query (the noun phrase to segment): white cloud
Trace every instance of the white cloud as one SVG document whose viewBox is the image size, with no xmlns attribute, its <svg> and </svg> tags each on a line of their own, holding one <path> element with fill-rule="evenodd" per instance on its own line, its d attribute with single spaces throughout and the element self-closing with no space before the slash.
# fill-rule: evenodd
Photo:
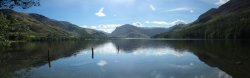
<svg viewBox="0 0 250 78">
<path fill-rule="evenodd" d="M 181 7 L 179 8 L 178 8 L 167 10 L 167 12 L 171 12 L 182 11 L 190 11 L 188 12 L 193 13 L 195 11 L 190 8 L 185 7 Z"/>
<path fill-rule="evenodd" d="M 103 66 L 104 66 L 108 63 L 106 62 L 108 61 L 102 60 L 98 62 L 97 65 L 102 67 Z"/>
<path fill-rule="evenodd" d="M 152 11 L 155 11 L 157 9 L 154 7 L 155 6 L 151 4 L 150 7 Z"/>
<path fill-rule="evenodd" d="M 168 10 L 166 10 L 171 12 L 174 11 L 186 11 L 191 9 L 184 7 L 180 7 L 182 8 L 177 8 Z"/>
<path fill-rule="evenodd" d="M 221 5 L 226 3 L 231 0 L 218 0 L 219 1 L 214 4 L 218 5 Z"/>
<path fill-rule="evenodd" d="M 149 24 L 153 25 L 151 24 L 157 24 L 153 27 L 160 26 L 158 27 L 163 27 L 167 25 L 172 26 L 170 25 L 185 24 L 186 22 L 182 20 L 176 20 L 171 22 L 161 21 L 151 21 L 139 22 L 135 22 L 131 24 L 139 27 L 148 27 L 144 25 Z M 117 27 L 124 25 L 125 24 L 101 24 L 97 25 L 84 25 L 80 27 L 93 29 L 97 30 L 102 31 L 109 33 L 112 33 L 116 28 Z"/>
<path fill-rule="evenodd" d="M 113 32 L 116 28 L 117 27 L 121 26 L 123 24 L 102 24 L 94 26 L 90 26 L 86 25 L 82 26 L 81 27 L 93 29 L 103 31 L 109 33 Z"/>
<path fill-rule="evenodd" d="M 221 5 L 226 3 L 231 0 L 199 0 L 207 3 L 211 3 L 217 5 Z"/>
<path fill-rule="evenodd" d="M 182 64 L 184 65 L 176 64 L 170 64 L 168 65 L 175 68 L 188 69 L 193 67 L 193 63 L 189 63 L 191 64 Z"/>
<path fill-rule="evenodd" d="M 146 24 L 153 24 L 166 25 L 174 25 L 181 24 L 185 24 L 186 22 L 182 20 L 176 20 L 171 22 L 161 21 L 145 21 Z"/>
<path fill-rule="evenodd" d="M 96 16 L 103 17 L 107 15 L 104 13 L 104 8 L 100 8 L 100 10 L 95 14 L 98 15 Z"/>
</svg>

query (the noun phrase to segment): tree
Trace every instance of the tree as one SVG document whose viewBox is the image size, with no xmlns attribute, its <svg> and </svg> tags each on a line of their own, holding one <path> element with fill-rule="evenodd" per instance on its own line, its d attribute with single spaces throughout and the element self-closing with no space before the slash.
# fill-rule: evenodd
<svg viewBox="0 0 250 78">
<path fill-rule="evenodd" d="M 10 21 L 6 19 L 6 15 L 5 17 L 1 12 L 0 15 L 0 38 L 2 35 L 3 37 L 5 33 L 6 35 L 6 31 L 8 27 L 8 26 L 10 23 Z"/>
<path fill-rule="evenodd" d="M 12 9 L 16 7 L 21 7 L 22 9 L 26 9 L 31 7 L 34 6 L 40 6 L 40 0 L 0 0 L 0 9 Z"/>
</svg>

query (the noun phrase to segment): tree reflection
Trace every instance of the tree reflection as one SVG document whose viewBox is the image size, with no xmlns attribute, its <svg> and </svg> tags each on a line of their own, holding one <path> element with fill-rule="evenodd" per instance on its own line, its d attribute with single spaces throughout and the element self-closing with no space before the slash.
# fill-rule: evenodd
<svg viewBox="0 0 250 78">
<path fill-rule="evenodd" d="M 170 45 L 170 47 L 181 50 L 185 49 L 189 51 L 198 56 L 200 60 L 201 60 L 207 64 L 212 67 L 217 67 L 222 70 L 234 77 L 237 78 L 249 78 L 250 76 L 248 73 L 250 72 L 250 68 L 248 66 L 250 65 L 250 61 L 249 60 L 250 56 L 249 41 L 239 40 L 235 41 L 231 40 L 226 41 L 220 40 L 208 40 L 204 41 L 203 40 L 199 41 L 174 41 L 168 42 L 166 43 Z"/>
<path fill-rule="evenodd" d="M 39 42 L 19 43 L 12 43 L 10 47 L 1 47 L 0 50 L 0 77 L 5 78 L 10 78 L 16 74 L 14 73 L 18 70 L 23 69 L 29 69 L 33 67 L 38 67 L 47 64 L 51 67 L 51 62 L 54 60 L 62 58 L 71 56 L 82 50 L 89 48 L 91 46 L 99 46 L 97 45 L 102 44 L 106 41 L 94 41 L 88 40 L 90 41 L 75 41 L 55 42 Z M 50 48 L 49 50 L 48 52 L 48 48 Z"/>
</svg>

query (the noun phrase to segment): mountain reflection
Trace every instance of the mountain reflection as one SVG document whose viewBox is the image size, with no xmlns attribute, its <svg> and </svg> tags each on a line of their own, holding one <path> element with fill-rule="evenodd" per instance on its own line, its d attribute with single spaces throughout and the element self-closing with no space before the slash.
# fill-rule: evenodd
<svg viewBox="0 0 250 78">
<path fill-rule="evenodd" d="M 15 71 L 19 71 L 26 68 L 28 72 L 30 68 L 40 67 L 48 63 L 48 67 L 53 68 L 53 61 L 64 58 L 76 55 L 79 53 L 84 52 L 90 53 L 90 58 L 94 59 L 100 57 L 98 54 L 117 54 L 119 55 L 123 53 L 128 54 L 142 55 L 140 54 L 149 55 L 154 55 L 158 56 L 171 54 L 170 55 L 180 56 L 185 53 L 188 52 L 192 53 L 197 56 L 200 60 L 204 62 L 208 65 L 212 67 L 217 67 L 224 72 L 223 72 L 219 72 L 219 76 L 224 76 L 224 78 L 231 77 L 224 74 L 225 71 L 228 74 L 236 78 L 246 78 L 250 77 L 249 73 L 250 71 L 250 63 L 249 59 L 250 55 L 250 48 L 249 44 L 250 42 L 242 40 L 240 41 L 235 41 L 227 40 L 229 41 L 217 40 L 145 40 L 140 40 L 133 39 L 119 40 L 120 39 L 115 40 L 100 41 L 94 40 L 80 41 L 58 42 L 41 42 L 19 43 L 14 43 L 9 47 L 0 47 L 0 77 L 7 78 L 20 75 Z M 191 64 L 183 65 L 170 64 L 167 66 L 173 67 L 186 68 L 193 65 L 193 63 L 189 63 Z M 108 61 L 102 60 L 96 64 L 103 67 L 104 65 L 108 64 Z M 90 52 L 92 48 L 92 53 Z"/>
<path fill-rule="evenodd" d="M 198 56 L 200 60 L 201 60 L 211 67 L 217 67 L 222 70 L 231 75 L 235 78 L 249 78 L 250 76 L 248 73 L 250 72 L 250 67 L 249 69 L 250 62 L 249 60 L 250 56 L 249 41 L 243 41 L 245 40 L 240 41 L 236 41 L 230 40 L 226 41 L 220 40 L 214 40 L 210 41 L 190 41 L 172 42 L 167 43 L 173 46 L 171 47 L 183 49 L 184 48 L 188 50 Z"/>
<path fill-rule="evenodd" d="M 71 41 L 67 42 L 42 42 L 18 43 L 14 43 L 9 47 L 1 47 L 0 50 L 0 77 L 7 78 L 11 77 L 15 71 L 22 69 L 26 69 L 34 67 L 38 67 L 48 63 L 49 67 L 51 67 L 51 62 L 54 60 L 62 58 L 71 56 L 82 50 L 89 48 L 91 46 L 98 46 L 98 45 L 103 43 L 105 41 L 100 41 L 96 42 L 92 41 Z M 48 51 L 49 49 L 49 53 Z"/>
<path fill-rule="evenodd" d="M 141 39 L 143 40 L 131 39 L 127 39 L 125 40 L 119 39 L 115 40 L 110 41 L 116 46 L 119 46 L 121 50 L 123 50 L 125 52 L 135 52 L 133 51 L 141 48 L 163 48 L 168 47 L 168 43 L 167 45 L 165 41 L 151 40 Z"/>
</svg>

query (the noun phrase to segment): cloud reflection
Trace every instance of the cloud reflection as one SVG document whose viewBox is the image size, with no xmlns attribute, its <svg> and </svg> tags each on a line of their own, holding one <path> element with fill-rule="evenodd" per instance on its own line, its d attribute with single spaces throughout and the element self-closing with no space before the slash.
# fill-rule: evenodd
<svg viewBox="0 0 250 78">
<path fill-rule="evenodd" d="M 122 53 L 132 53 L 134 55 L 138 55 L 153 56 L 161 56 L 172 55 L 180 57 L 184 55 L 184 52 L 175 50 L 175 49 L 170 48 L 166 46 L 164 47 L 160 46 L 162 47 L 146 47 L 140 46 L 142 47 L 137 47 L 136 49 L 132 50 L 124 50 L 123 47 L 122 48 L 121 46 L 119 51 Z M 95 53 L 100 54 L 117 54 L 118 50 L 117 50 L 118 48 L 116 47 L 120 45 L 116 45 L 112 42 L 107 42 L 107 43 L 100 45 L 94 48 L 95 52 Z M 89 52 L 84 52 L 87 53 Z"/>
<path fill-rule="evenodd" d="M 177 68 L 186 69 L 192 68 L 194 65 L 195 64 L 191 63 L 189 64 L 183 64 L 185 65 L 181 64 L 183 65 L 177 64 L 169 64 L 169 66 Z"/>
<path fill-rule="evenodd" d="M 226 72 L 220 71 L 218 73 L 218 78 L 232 78 L 232 77 L 225 73 Z"/>
<path fill-rule="evenodd" d="M 133 52 L 134 55 L 140 55 L 155 56 L 159 56 L 170 55 L 179 56 L 177 57 L 183 56 L 183 53 L 182 52 L 178 52 L 170 48 L 166 47 L 165 48 L 163 47 L 161 48 L 142 48 L 138 49 Z"/>
<path fill-rule="evenodd" d="M 107 63 L 108 62 L 104 60 L 100 60 L 97 64 L 98 66 L 102 67 L 106 65 Z"/>
</svg>

